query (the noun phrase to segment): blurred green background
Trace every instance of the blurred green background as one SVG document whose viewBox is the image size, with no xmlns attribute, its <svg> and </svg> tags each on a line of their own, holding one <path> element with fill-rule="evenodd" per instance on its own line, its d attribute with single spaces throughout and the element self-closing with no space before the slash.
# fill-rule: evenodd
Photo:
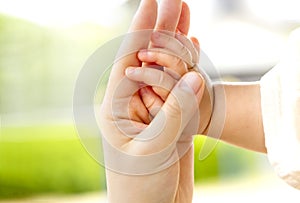
<svg viewBox="0 0 300 203">
<path fill-rule="evenodd" d="M 117 29 L 113 28 L 108 29 L 97 25 L 82 24 L 67 28 L 48 28 L 16 18 L 0 14 L 0 87 L 1 97 L 0 101 L 1 115 L 0 158 L 0 198 L 12 198 L 44 194 L 60 194 L 81 193 L 94 191 L 105 190 L 105 177 L 104 170 L 85 150 L 81 143 L 71 119 L 72 114 L 71 110 L 72 102 L 73 86 L 78 72 L 89 55 L 100 45 L 125 30 L 126 26 Z M 253 155 L 246 152 L 220 144 L 210 156 L 202 162 L 198 160 L 199 151 L 203 138 L 197 137 L 197 143 L 195 153 L 195 178 L 196 182 L 203 180 L 217 178 L 224 176 L 242 173 L 245 168 L 249 169 L 249 161 Z"/>
<path fill-rule="evenodd" d="M 73 90 L 77 75 L 88 57 L 103 43 L 125 33 L 139 1 L 135 0 L 122 1 L 119 6 L 107 8 L 108 12 L 119 18 L 115 21 L 109 21 L 111 17 L 100 17 L 102 23 L 97 23 L 87 20 L 83 22 L 62 24 L 60 20 L 49 23 L 42 23 L 42 12 L 32 18 L 35 11 L 32 5 L 24 4 L 23 12 L 32 7 L 30 18 L 16 17 L 9 14 L 0 14 L 0 125 L 0 199 L 15 198 L 48 194 L 54 195 L 61 194 L 74 194 L 105 190 L 105 177 L 104 170 L 88 153 L 82 145 L 78 136 L 73 122 L 72 111 L 72 102 Z M 205 138 L 198 135 L 195 139 L 195 178 L 196 184 L 211 181 L 217 182 L 224 179 L 255 173 L 265 166 L 266 160 L 264 156 L 228 145 L 220 142 L 209 157 L 202 161 L 198 160 L 199 153 Z M 69 10 L 60 11 L 60 2 L 55 2 L 53 9 L 49 8 L 51 12 L 47 14 L 50 20 L 56 16 L 60 18 L 71 20 L 76 16 L 87 14 L 92 7 L 75 9 L 66 6 Z M 256 73 L 246 71 L 249 80 L 257 78 L 277 60 L 276 54 L 264 64 L 262 69 L 250 69 L 254 70 L 261 70 Z M 105 8 L 103 4 L 93 10 L 103 14 Z M 230 66 L 220 59 L 223 68 Z M 5 1 L 0 1 L 0 8 L 5 8 L 5 4 L 1 5 Z M 286 33 L 290 28 L 280 33 Z M 204 40 L 204 45 L 210 40 Z M 62 4 L 69 3 L 62 0 Z M 226 13 L 222 13 L 222 20 Z"/>
<path fill-rule="evenodd" d="M 0 120 L 1 127 L 0 136 L 0 198 L 13 198 L 44 194 L 63 194 L 78 193 L 105 190 L 105 176 L 103 168 L 87 153 L 81 144 L 72 119 L 72 100 L 74 84 L 78 73 L 85 61 L 94 50 L 103 43 L 122 31 L 126 27 L 108 28 L 93 24 L 85 23 L 67 27 L 48 27 L 18 18 L 2 14 L 0 18 Z"/>
</svg>

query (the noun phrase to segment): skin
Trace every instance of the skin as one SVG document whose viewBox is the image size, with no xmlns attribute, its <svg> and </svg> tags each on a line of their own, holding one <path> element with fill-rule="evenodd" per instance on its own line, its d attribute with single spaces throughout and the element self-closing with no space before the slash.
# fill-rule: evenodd
<svg viewBox="0 0 300 203">
<path fill-rule="evenodd" d="M 107 182 L 107 191 L 109 202 L 168 202 L 192 202 L 193 186 L 193 155 L 192 138 L 190 134 L 183 140 L 179 139 L 179 143 L 190 143 L 189 147 L 182 157 L 169 167 L 154 174 L 142 175 L 128 175 L 108 169 L 106 170 Z M 109 80 L 107 89 L 102 106 L 100 115 L 103 125 L 101 128 L 106 139 L 116 148 L 131 154 L 141 155 L 154 153 L 162 147 L 168 146 L 168 136 L 172 141 L 179 131 L 166 133 L 162 136 L 150 142 L 137 142 L 133 139 L 121 135 L 117 128 L 114 128 L 114 123 L 119 121 L 130 122 L 139 127 L 141 131 L 148 131 L 147 118 L 141 117 L 141 112 L 145 113 L 149 119 L 149 114 L 147 108 L 142 101 L 140 96 L 143 92 L 136 94 L 132 96 L 129 105 L 129 117 L 123 116 L 116 120 L 114 120 L 113 112 L 110 111 L 112 105 L 115 101 L 114 95 L 121 94 L 129 88 L 126 88 L 120 92 L 116 92 L 116 87 L 117 81 L 121 81 L 130 71 L 126 70 L 127 67 L 139 67 L 143 64 L 137 57 L 137 53 L 126 56 L 114 64 Z M 185 4 L 178 0 L 165 0 L 161 2 L 161 9 L 158 16 L 156 11 L 157 7 L 155 0 L 145 0 L 141 2 L 140 7 L 135 16 L 129 32 L 146 29 L 153 29 L 173 31 L 178 30 L 185 32 L 188 28 L 189 20 Z M 178 126 L 178 109 L 173 105 L 168 104 L 162 107 L 169 116 L 166 122 L 171 122 L 171 131 L 175 129 L 173 126 Z M 205 83 L 197 73 L 193 83 L 196 88 L 197 106 L 201 99 L 204 91 Z M 173 97 L 169 96 L 166 101 L 172 104 L 176 103 Z M 173 64 L 164 64 L 169 68 Z M 170 8 L 166 9 L 168 5 L 172 5 Z M 126 110 L 126 105 L 123 109 Z M 187 75 L 186 73 L 183 78 Z"/>
<path fill-rule="evenodd" d="M 223 130 L 221 136 L 221 140 L 234 145 L 251 150 L 259 152 L 266 153 L 267 151 L 265 145 L 262 117 L 261 112 L 260 85 L 257 83 L 247 83 L 243 84 L 227 83 L 216 85 L 215 84 L 214 88 L 217 93 L 223 87 L 225 91 L 226 105 L 226 112 L 225 110 L 226 117 Z M 215 100 L 218 100 L 218 96 L 216 96 Z M 212 122 L 211 125 L 215 125 Z"/>
<path fill-rule="evenodd" d="M 243 84 L 227 83 L 215 85 L 214 86 L 215 91 L 220 91 L 222 88 L 225 92 L 226 106 L 226 116 L 224 126 L 221 135 L 212 135 L 219 139 L 226 142 L 240 147 L 259 152 L 266 153 L 267 151 L 265 145 L 261 111 L 260 88 L 259 84 L 255 83 L 241 83 Z M 203 135 L 207 135 L 208 130 L 211 126 L 218 125 L 218 123 L 210 123 L 211 116 L 212 112 L 210 99 L 207 89 L 199 106 L 201 120 L 198 133 Z M 155 105 L 155 108 L 160 108 L 169 92 L 163 91 L 158 88 L 152 88 L 155 94 L 151 93 L 152 96 L 144 94 L 141 95 L 142 100 L 146 107 L 150 108 Z M 180 33 L 186 36 L 188 34 L 189 24 L 189 7 L 184 3 L 184 14 L 182 14 L 178 25 L 179 27 Z M 163 62 L 157 60 L 159 53 L 150 49 L 148 50 L 144 50 L 138 54 L 139 61 L 140 60 L 147 63 L 152 63 Z M 175 66 L 178 68 L 172 68 L 180 77 L 188 71 L 182 66 Z M 199 46 L 199 42 L 194 36 L 191 40 L 195 46 Z M 140 117 L 148 117 L 147 111 L 143 111 L 143 116 L 140 112 Z M 171 57 L 170 60 L 172 60 L 174 65 L 177 60 Z M 217 97 L 221 95 L 216 95 L 215 100 L 222 100 Z M 166 15 L 170 15 L 170 9 L 169 11 Z M 157 39 L 152 39 L 155 41 L 160 41 Z M 161 29 L 165 28 L 161 25 Z M 168 18 L 163 18 L 167 21 Z"/>
<path fill-rule="evenodd" d="M 193 191 L 193 149 L 191 146 L 188 151 L 175 163 L 170 167 L 157 173 L 153 174 L 137 176 L 133 175 L 127 175 L 109 170 L 106 171 L 107 177 L 108 198 L 110 202 L 191 202 Z M 263 131 L 262 128 L 260 104 L 259 85 L 255 84 L 238 86 L 229 84 L 222 84 L 225 90 L 227 104 L 225 125 L 222 133 L 221 140 L 246 148 L 258 151 L 265 152 Z M 161 6 L 157 16 L 157 6 L 155 0 L 143 0 L 129 31 L 134 31 L 146 29 L 156 29 L 162 31 L 180 32 L 187 36 L 189 27 L 189 10 L 187 5 L 178 0 L 165 0 L 161 2 Z M 136 67 L 141 67 L 143 63 L 154 63 L 171 68 L 181 77 L 187 75 L 186 64 L 178 62 L 174 67 L 174 60 L 181 61 L 172 57 L 160 55 L 151 54 L 145 57 L 140 54 L 136 53 L 125 57 L 114 65 L 104 100 L 104 107 L 112 102 L 115 82 L 120 80 L 125 76 L 134 81 L 134 79 L 127 68 L 136 69 Z M 129 120 L 142 129 L 146 129 L 151 120 L 149 114 L 153 106 L 163 108 L 164 103 L 168 97 L 168 93 L 164 92 L 159 89 L 145 87 L 133 96 L 129 104 Z M 204 117 L 199 124 L 199 134 L 205 134 L 210 125 L 215 125 L 210 122 L 211 115 L 210 100 L 202 80 L 197 80 L 202 84 L 197 97 L 199 100 L 199 107 L 202 111 L 202 117 Z M 124 151 L 144 154 L 145 149 L 153 150 L 150 143 L 139 147 L 138 145 L 132 144 L 131 140 L 127 138 L 114 139 L 110 138 L 115 146 L 126 146 Z M 103 114 L 106 119 L 111 117 L 110 111 Z M 192 41 L 197 44 L 197 40 L 193 37 Z M 216 85 L 214 90 L 218 91 L 218 85 Z M 163 60 L 167 64 L 162 64 Z M 161 59 L 165 56 L 165 60 Z"/>
<path fill-rule="evenodd" d="M 215 102 L 216 116 L 222 118 L 221 111 L 219 113 L 218 108 L 225 108 L 225 121 L 221 135 L 213 135 L 211 136 L 234 145 L 259 152 L 266 153 L 264 138 L 264 134 L 262 122 L 260 94 L 260 85 L 257 83 L 223 83 L 214 85 L 215 96 L 216 104 Z M 141 94 L 142 100 L 150 113 L 153 109 L 160 109 L 169 92 L 156 91 L 149 93 L 150 89 L 148 87 L 148 94 Z M 164 66 L 166 63 L 175 64 L 179 64 L 175 57 L 169 54 L 169 57 L 163 56 L 164 54 L 149 49 L 147 55 L 143 50 L 143 55 L 139 54 L 139 59 L 143 61 L 160 63 Z M 210 99 L 206 90 L 199 106 L 201 113 L 200 117 L 204 115 L 207 116 L 204 121 L 209 121 L 210 116 L 209 111 L 202 112 L 202 108 L 206 109 L 210 109 Z M 215 123 L 210 122 L 206 122 L 203 128 L 203 119 L 200 121 L 198 134 L 206 135 L 211 127 L 222 125 L 220 120 L 215 121 Z M 171 69 L 175 71 L 179 74 L 186 71 L 184 65 L 180 65 L 175 68 Z M 223 100 L 221 91 L 224 91 L 226 106 L 221 102 Z M 162 60 L 156 60 L 160 58 Z"/>
</svg>

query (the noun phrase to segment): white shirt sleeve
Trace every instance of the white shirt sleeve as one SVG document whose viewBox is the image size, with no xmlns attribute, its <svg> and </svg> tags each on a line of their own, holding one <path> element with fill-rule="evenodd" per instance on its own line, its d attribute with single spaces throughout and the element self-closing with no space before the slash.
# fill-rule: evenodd
<svg viewBox="0 0 300 203">
<path fill-rule="evenodd" d="M 261 99 L 262 113 L 266 147 L 268 152 L 268 157 L 270 162 L 274 168 L 275 172 L 285 181 L 290 185 L 300 190 L 300 29 L 296 29 L 290 36 L 286 48 L 278 65 L 276 65 L 273 69 L 263 76 L 260 82 L 261 88 Z"/>
</svg>

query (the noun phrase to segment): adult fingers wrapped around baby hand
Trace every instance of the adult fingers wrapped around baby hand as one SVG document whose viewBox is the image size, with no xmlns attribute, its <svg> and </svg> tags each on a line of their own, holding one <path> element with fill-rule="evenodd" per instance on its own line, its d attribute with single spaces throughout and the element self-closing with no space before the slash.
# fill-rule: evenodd
<svg viewBox="0 0 300 203">
<path fill-rule="evenodd" d="M 132 130 L 135 126 L 133 125 L 129 126 L 130 120 L 126 119 L 122 116 L 111 121 L 104 118 L 101 128 L 103 135 L 103 143 L 105 154 L 105 158 L 106 166 L 110 169 L 121 173 L 132 174 L 150 174 L 164 169 L 170 166 L 177 161 L 187 152 L 192 143 L 192 138 L 189 143 L 178 144 L 183 131 L 193 116 L 196 109 L 197 109 L 204 91 L 204 82 L 199 74 L 192 72 L 184 75 L 176 85 L 172 89 L 170 94 L 155 117 L 149 125 L 140 128 L 136 127 L 136 131 Z M 119 103 L 112 106 L 113 110 L 117 111 L 120 106 L 124 106 L 123 99 L 116 99 L 115 102 Z M 160 80 L 145 80 L 144 82 L 154 83 L 155 86 L 163 85 Z M 162 71 L 157 70 L 154 72 L 150 69 L 152 75 L 157 74 L 159 78 Z M 130 130 L 130 135 L 127 134 L 127 130 Z M 198 123 L 193 127 L 198 128 Z M 120 88 L 126 88 L 121 85 Z M 178 146 L 184 144 L 183 147 Z M 113 116 L 118 116 L 118 113 Z M 133 82 L 135 76 L 133 76 Z"/>
</svg>

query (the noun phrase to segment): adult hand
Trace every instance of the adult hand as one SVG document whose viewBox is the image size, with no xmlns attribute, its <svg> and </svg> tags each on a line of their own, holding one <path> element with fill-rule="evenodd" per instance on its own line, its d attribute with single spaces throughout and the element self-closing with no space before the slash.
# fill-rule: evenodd
<svg viewBox="0 0 300 203">
<path fill-rule="evenodd" d="M 197 121 L 193 126 L 189 126 L 189 132 L 184 131 L 194 115 L 203 94 L 204 88 L 204 84 L 201 78 L 197 73 L 192 72 L 184 75 L 180 81 L 175 85 L 163 106 L 149 125 L 136 121 L 131 120 L 129 116 L 125 112 L 133 92 L 127 95 L 129 89 L 135 90 L 139 83 L 133 80 L 124 79 L 117 88 L 112 102 L 104 101 L 107 105 L 102 105 L 101 118 L 101 131 L 103 135 L 103 142 L 105 165 L 107 168 L 107 175 L 108 197 L 111 202 L 191 202 L 193 191 L 193 156 L 192 137 L 196 132 L 198 125 Z M 165 84 L 171 84 L 173 79 L 169 77 L 164 72 L 150 68 L 152 78 L 140 77 L 146 68 L 128 69 L 129 74 L 132 78 L 136 77 L 143 80 L 151 85 L 160 85 L 160 78 L 164 78 Z"/>
<path fill-rule="evenodd" d="M 184 138 L 182 133 L 196 110 L 199 102 L 203 93 L 203 82 L 200 76 L 194 73 L 189 73 L 182 78 L 175 86 L 157 115 L 148 126 L 134 109 L 143 109 L 148 112 L 138 94 L 136 94 L 140 87 L 140 82 L 128 79 L 125 75 L 125 68 L 132 66 L 140 66 L 141 62 L 137 58 L 135 53 L 125 54 L 126 47 L 134 47 L 140 50 L 147 48 L 150 36 L 143 35 L 148 32 L 137 32 L 140 30 L 153 29 L 156 21 L 156 13 L 157 6 L 155 0 L 143 0 L 133 21 L 130 31 L 136 33 L 126 38 L 119 52 L 119 56 L 125 56 L 118 59 L 114 64 L 111 73 L 106 93 L 101 108 L 100 118 L 101 130 L 103 137 L 105 164 L 107 168 L 107 177 L 108 197 L 111 202 L 191 202 L 193 189 L 193 153 L 191 145 L 191 135 L 194 133 L 187 134 Z M 171 13 L 179 16 L 179 12 L 175 9 L 180 9 L 181 1 L 162 1 L 162 5 L 169 4 L 174 4 L 178 6 L 170 6 L 174 9 Z M 166 27 L 170 27 L 172 21 L 180 17 L 166 19 L 168 22 Z M 155 75 L 163 73 L 160 71 L 153 73 L 155 79 Z M 160 85 L 160 82 L 155 82 L 149 85 Z M 164 74 L 163 77 L 169 77 Z"/>
</svg>

